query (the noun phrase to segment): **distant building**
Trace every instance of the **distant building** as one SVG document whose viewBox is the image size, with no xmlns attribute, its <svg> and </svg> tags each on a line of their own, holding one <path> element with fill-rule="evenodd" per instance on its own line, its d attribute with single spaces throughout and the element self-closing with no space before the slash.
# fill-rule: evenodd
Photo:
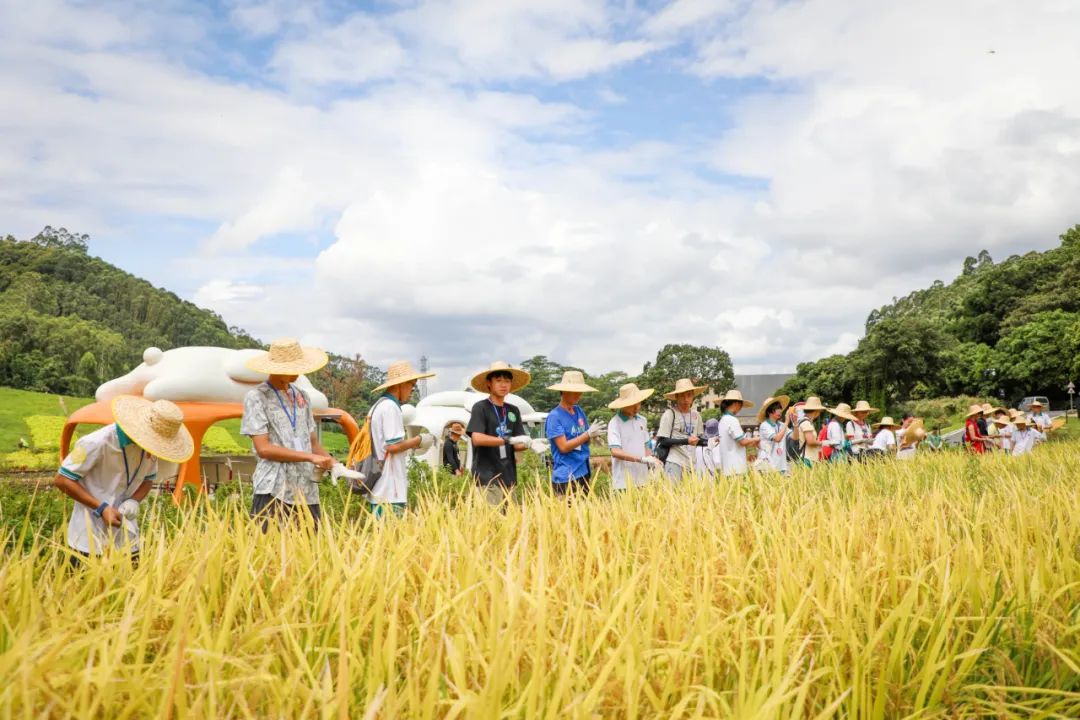
<svg viewBox="0 0 1080 720">
<path fill-rule="evenodd" d="M 790 379 L 795 376 L 792 372 L 778 374 L 736 374 L 734 387 L 740 391 L 745 399 L 753 403 L 753 408 L 744 408 L 737 416 L 745 424 L 749 424 L 755 420 L 758 410 L 766 399 L 772 396 Z M 718 408 L 721 396 L 715 393 L 710 387 L 706 394 L 702 396 L 702 407 L 706 409 Z"/>
</svg>

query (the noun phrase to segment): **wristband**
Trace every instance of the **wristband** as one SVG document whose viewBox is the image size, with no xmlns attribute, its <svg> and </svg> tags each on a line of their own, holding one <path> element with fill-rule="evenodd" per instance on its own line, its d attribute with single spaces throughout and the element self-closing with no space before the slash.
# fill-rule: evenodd
<svg viewBox="0 0 1080 720">
<path fill-rule="evenodd" d="M 107 501 L 103 501 L 97 508 L 92 511 L 95 517 L 101 518 L 105 509 L 110 506 Z"/>
</svg>

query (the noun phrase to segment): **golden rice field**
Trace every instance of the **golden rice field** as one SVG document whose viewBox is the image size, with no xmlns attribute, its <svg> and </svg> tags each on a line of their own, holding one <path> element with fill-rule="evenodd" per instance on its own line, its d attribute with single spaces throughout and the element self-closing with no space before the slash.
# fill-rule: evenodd
<svg viewBox="0 0 1080 720">
<path fill-rule="evenodd" d="M 703 481 L 563 505 L 545 494 L 502 516 L 482 505 L 427 498 L 408 518 L 380 523 L 331 520 L 318 535 L 291 528 L 261 536 L 239 511 L 193 510 L 179 523 L 154 513 L 143 521 L 147 536 L 140 568 L 112 559 L 76 575 L 66 571 L 60 534 L 4 558 L 0 573 L 0 711 L 2 717 L 408 717 L 666 717 L 1080 717 L 1080 445 L 1058 442 L 1027 458 L 969 458 L 957 453 L 871 468 L 835 468 L 783 478 Z"/>
</svg>

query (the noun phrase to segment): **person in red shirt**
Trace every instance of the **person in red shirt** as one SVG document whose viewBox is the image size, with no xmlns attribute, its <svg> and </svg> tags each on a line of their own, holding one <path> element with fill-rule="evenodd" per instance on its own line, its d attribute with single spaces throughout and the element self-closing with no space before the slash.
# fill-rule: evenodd
<svg viewBox="0 0 1080 720">
<path fill-rule="evenodd" d="M 984 411 L 981 405 L 971 405 L 965 421 L 964 441 L 970 451 L 976 454 L 985 454 L 986 450 L 987 438 L 985 434 L 981 431 L 979 424 L 979 420 L 982 416 Z"/>
</svg>

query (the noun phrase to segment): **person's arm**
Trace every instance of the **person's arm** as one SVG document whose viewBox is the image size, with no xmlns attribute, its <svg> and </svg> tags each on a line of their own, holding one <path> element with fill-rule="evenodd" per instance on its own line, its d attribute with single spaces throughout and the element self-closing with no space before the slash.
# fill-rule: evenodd
<svg viewBox="0 0 1080 720">
<path fill-rule="evenodd" d="M 131 498 L 139 502 L 141 502 L 146 497 L 150 490 L 153 483 L 152 479 L 145 479 L 131 496 Z"/>
<path fill-rule="evenodd" d="M 309 462 L 314 464 L 322 470 L 329 470 L 333 467 L 334 461 L 332 457 L 285 448 L 270 442 L 268 434 L 251 435 L 256 455 L 261 459 L 288 463 Z"/>
<path fill-rule="evenodd" d="M 54 479 L 54 486 L 70 498 L 92 510 L 96 510 L 103 502 L 96 498 L 81 484 L 58 473 Z M 111 505 L 107 505 L 103 511 L 101 517 L 106 524 L 113 527 L 120 526 L 122 522 L 122 518 L 117 510 Z"/>
<path fill-rule="evenodd" d="M 560 435 L 552 438 L 556 445 L 560 453 L 566 454 L 588 443 L 590 439 L 589 433 L 584 433 L 568 441 L 564 435 Z"/>
<path fill-rule="evenodd" d="M 332 458 L 331 454 L 324 449 L 319 440 L 317 433 L 313 431 L 311 434 L 310 438 L 313 454 L 323 457 L 328 457 Z"/>
<path fill-rule="evenodd" d="M 805 446 L 810 447 L 820 446 L 820 442 L 818 439 L 818 435 L 813 426 L 812 422 L 804 419 L 803 423 L 810 426 L 809 431 L 805 427 L 799 426 L 803 436 Z"/>
<path fill-rule="evenodd" d="M 419 435 L 411 439 L 403 440 L 393 444 L 389 444 L 385 446 L 386 453 L 391 454 L 399 454 L 419 447 L 422 441 L 422 437 Z"/>
</svg>

